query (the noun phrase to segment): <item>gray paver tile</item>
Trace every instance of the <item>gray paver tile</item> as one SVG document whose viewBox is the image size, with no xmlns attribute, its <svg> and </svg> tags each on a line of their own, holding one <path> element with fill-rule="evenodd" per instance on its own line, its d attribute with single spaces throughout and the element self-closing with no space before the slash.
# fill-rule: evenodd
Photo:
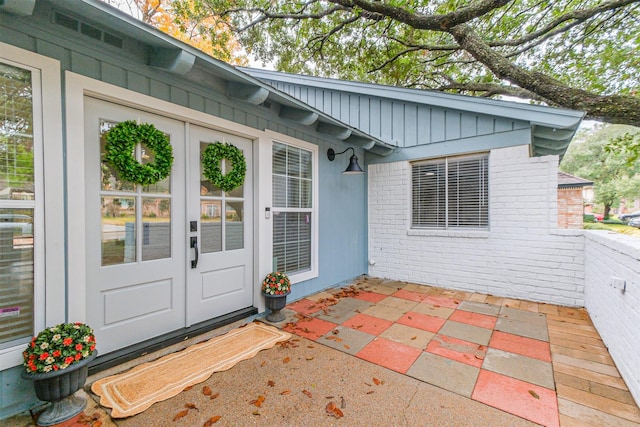
<svg viewBox="0 0 640 427">
<path fill-rule="evenodd" d="M 406 313 L 401 309 L 388 306 L 378 304 L 371 307 L 362 312 L 365 314 L 394 322 L 404 315 Z"/>
<path fill-rule="evenodd" d="M 406 374 L 414 378 L 456 393 L 466 397 L 471 397 L 480 369 L 469 365 L 439 356 L 434 354 L 423 352 L 408 370 Z"/>
<path fill-rule="evenodd" d="M 339 331 L 335 335 L 332 330 L 316 341 L 319 343 L 347 353 L 353 355 L 357 353 L 376 337 L 373 335 L 341 326 L 339 326 L 333 330 Z"/>
<path fill-rule="evenodd" d="M 512 318 L 499 317 L 496 323 L 495 330 L 535 339 L 548 342 L 549 340 L 549 336 L 546 324 L 546 321 L 544 325 L 534 324 L 530 322 L 511 319 Z"/>
<path fill-rule="evenodd" d="M 435 333 L 400 324 L 394 323 L 379 336 L 397 342 L 416 348 L 425 349 L 430 340 L 435 336 Z"/>
<path fill-rule="evenodd" d="M 483 362 L 482 368 L 491 371 L 554 390 L 555 390 L 555 385 L 552 364 L 548 362 L 492 348 L 489 348 Z"/>
<path fill-rule="evenodd" d="M 387 306 L 399 309 L 404 311 L 405 313 L 412 310 L 416 306 L 418 305 L 418 302 L 390 296 L 380 301 L 378 304 Z"/>
<path fill-rule="evenodd" d="M 500 311 L 500 306 L 480 302 L 468 301 L 462 301 L 458 307 L 458 309 L 471 312 L 488 315 L 497 316 Z"/>
<path fill-rule="evenodd" d="M 526 322 L 546 328 L 546 318 L 544 314 L 536 313 L 529 311 L 511 308 L 509 307 L 501 307 L 499 317 L 524 322 Z"/>
<path fill-rule="evenodd" d="M 369 302 L 350 298 L 343 298 L 335 305 L 329 306 L 325 314 L 322 310 L 313 316 L 331 322 L 340 324 L 356 315 L 365 311 L 374 304 Z"/>
<path fill-rule="evenodd" d="M 446 319 L 456 310 L 448 307 L 436 306 L 429 303 L 424 303 L 420 303 L 413 308 L 412 311 L 415 312 L 432 316 L 441 318 Z"/>
<path fill-rule="evenodd" d="M 492 330 L 476 326 L 448 320 L 439 331 L 439 334 L 460 339 L 482 345 L 488 345 L 492 334 Z"/>
</svg>

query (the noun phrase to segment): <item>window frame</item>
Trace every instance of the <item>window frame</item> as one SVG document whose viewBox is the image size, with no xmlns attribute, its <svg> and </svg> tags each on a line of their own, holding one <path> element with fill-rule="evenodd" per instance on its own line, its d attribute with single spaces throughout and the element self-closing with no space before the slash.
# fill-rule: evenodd
<svg viewBox="0 0 640 427">
<path fill-rule="evenodd" d="M 271 215 L 269 239 L 269 245 L 270 259 L 273 260 L 273 249 L 274 223 L 273 218 L 276 212 L 299 212 L 303 211 L 311 213 L 311 249 L 310 258 L 311 264 L 310 269 L 296 274 L 289 275 L 291 282 L 296 284 L 319 276 L 318 257 L 319 202 L 319 165 L 318 146 L 307 142 L 281 135 L 276 136 L 272 135 L 271 142 L 269 149 L 269 171 L 271 194 L 269 201 L 271 208 Z M 283 144 L 310 152 L 312 158 L 311 162 L 312 166 L 311 181 L 311 208 L 296 208 L 276 207 L 273 203 L 273 196 L 274 192 L 273 183 L 273 172 L 272 168 L 273 156 L 273 143 Z"/>
<path fill-rule="evenodd" d="M 486 152 L 468 154 L 453 156 L 448 156 L 411 162 L 410 175 L 410 228 L 411 231 L 442 231 L 447 232 L 478 231 L 488 231 L 490 227 L 489 166 L 490 153 Z M 479 168 L 475 173 L 475 182 L 479 182 L 484 194 L 473 201 L 479 206 L 483 201 L 486 205 L 486 210 L 484 223 L 476 226 L 456 225 L 452 225 L 450 221 L 451 215 L 455 213 L 459 215 L 460 210 L 455 207 L 450 207 L 450 202 L 451 198 L 449 194 L 451 182 L 450 179 L 450 164 L 483 159 L 484 174 Z M 434 165 L 438 170 L 435 176 L 444 178 L 444 182 L 441 184 L 444 190 L 444 194 L 436 194 L 437 197 L 442 198 L 443 206 L 435 215 L 443 218 L 443 225 L 434 224 L 430 225 L 416 224 L 414 213 L 416 209 L 416 199 L 414 196 L 417 184 L 415 181 L 414 172 L 415 168 L 424 165 Z M 442 174 L 439 173 L 442 166 Z"/>
</svg>

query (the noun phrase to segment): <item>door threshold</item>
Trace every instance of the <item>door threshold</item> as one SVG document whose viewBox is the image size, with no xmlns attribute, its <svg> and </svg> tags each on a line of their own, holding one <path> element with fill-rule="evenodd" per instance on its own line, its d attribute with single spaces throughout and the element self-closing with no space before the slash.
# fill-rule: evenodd
<svg viewBox="0 0 640 427">
<path fill-rule="evenodd" d="M 182 328 L 103 355 L 99 355 L 89 366 L 89 375 L 93 375 L 97 373 L 125 363 L 186 340 L 243 319 L 245 319 L 258 313 L 257 307 L 248 307 L 191 326 L 187 328 Z"/>
</svg>

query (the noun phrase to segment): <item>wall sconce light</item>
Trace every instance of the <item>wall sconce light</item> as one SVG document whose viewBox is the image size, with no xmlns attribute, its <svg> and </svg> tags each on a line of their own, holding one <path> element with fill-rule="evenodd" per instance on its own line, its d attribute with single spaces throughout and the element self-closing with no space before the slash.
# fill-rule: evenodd
<svg viewBox="0 0 640 427">
<path fill-rule="evenodd" d="M 348 150 L 352 150 L 353 154 L 350 158 L 350 162 L 348 166 L 342 174 L 361 174 L 366 172 L 359 166 L 357 157 L 355 154 L 355 150 L 351 147 L 346 148 L 343 152 L 337 153 L 332 149 L 328 149 L 327 154 L 329 161 L 333 161 L 336 155 L 342 154 L 348 151 Z"/>
</svg>

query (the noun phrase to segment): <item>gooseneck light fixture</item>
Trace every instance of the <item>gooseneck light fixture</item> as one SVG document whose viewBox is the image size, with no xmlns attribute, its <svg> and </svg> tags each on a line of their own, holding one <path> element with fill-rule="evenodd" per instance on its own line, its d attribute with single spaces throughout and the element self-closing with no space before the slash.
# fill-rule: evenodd
<svg viewBox="0 0 640 427">
<path fill-rule="evenodd" d="M 342 174 L 361 174 L 365 172 L 359 165 L 357 156 L 355 154 L 355 150 L 351 147 L 346 148 L 343 152 L 337 153 L 332 149 L 328 149 L 327 154 L 329 161 L 333 161 L 336 155 L 342 154 L 348 151 L 348 150 L 352 150 L 352 155 L 350 158 L 350 162 L 348 166 Z"/>
</svg>

